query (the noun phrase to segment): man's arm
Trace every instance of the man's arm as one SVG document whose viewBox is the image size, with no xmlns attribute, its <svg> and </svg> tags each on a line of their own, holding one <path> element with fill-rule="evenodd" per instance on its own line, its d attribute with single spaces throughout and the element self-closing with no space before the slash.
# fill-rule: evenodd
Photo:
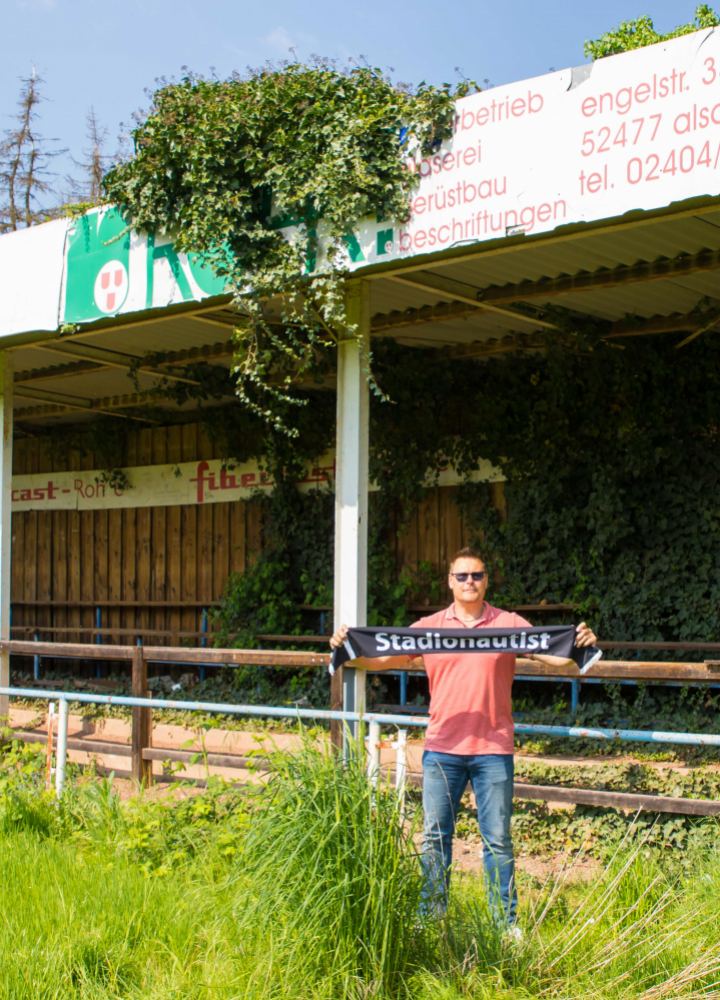
<svg viewBox="0 0 720 1000">
<path fill-rule="evenodd" d="M 360 657 L 350 662 L 361 669 L 369 669 L 374 672 L 392 669 L 407 665 L 413 658 L 406 654 L 373 658 Z M 344 625 L 330 638 L 330 645 L 333 649 L 342 647 L 347 637 L 348 626 Z"/>
<path fill-rule="evenodd" d="M 597 640 L 596 636 L 584 621 L 577 627 L 576 642 L 576 646 L 581 647 L 585 647 L 593 645 Z M 550 666 L 566 666 L 574 663 L 574 660 L 556 656 L 541 654 L 539 655 L 534 653 L 529 655 L 529 659 L 544 663 Z"/>
</svg>

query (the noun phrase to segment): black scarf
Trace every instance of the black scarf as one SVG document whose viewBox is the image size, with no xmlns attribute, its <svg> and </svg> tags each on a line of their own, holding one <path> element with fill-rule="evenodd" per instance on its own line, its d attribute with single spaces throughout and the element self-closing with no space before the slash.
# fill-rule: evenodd
<svg viewBox="0 0 720 1000">
<path fill-rule="evenodd" d="M 583 674 L 603 655 L 596 646 L 580 647 L 575 646 L 576 626 L 549 626 L 544 627 L 492 628 L 474 629 L 370 627 L 350 628 L 344 646 L 333 650 L 329 669 L 331 674 L 344 663 L 359 657 L 372 658 L 405 654 L 412 657 L 433 653 L 497 654 L 505 652 L 521 656 L 533 653 L 551 655 L 574 660 Z"/>
</svg>

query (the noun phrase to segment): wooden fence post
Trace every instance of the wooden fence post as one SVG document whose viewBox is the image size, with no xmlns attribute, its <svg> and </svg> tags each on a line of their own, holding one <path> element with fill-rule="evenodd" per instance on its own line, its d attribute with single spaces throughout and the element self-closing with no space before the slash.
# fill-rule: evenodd
<svg viewBox="0 0 720 1000">
<path fill-rule="evenodd" d="M 331 678 L 331 710 L 338 711 L 343 711 L 343 667 L 339 667 L 335 671 Z M 343 735 L 344 723 L 339 720 L 331 720 L 330 729 L 330 736 L 331 744 L 338 753 L 342 750 L 343 742 Z"/>
<path fill-rule="evenodd" d="M 147 785 L 152 784 L 152 762 L 143 759 L 143 750 L 151 746 L 151 734 L 152 720 L 150 707 L 132 706 L 132 777 L 138 782 Z M 133 649 L 132 668 L 132 696 L 146 698 L 148 694 L 147 679 L 147 664 L 142 646 L 138 646 Z"/>
</svg>

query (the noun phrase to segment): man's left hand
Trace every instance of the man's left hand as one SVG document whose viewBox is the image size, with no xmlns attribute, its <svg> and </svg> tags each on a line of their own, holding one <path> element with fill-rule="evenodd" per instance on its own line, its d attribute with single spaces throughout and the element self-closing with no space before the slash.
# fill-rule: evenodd
<svg viewBox="0 0 720 1000">
<path fill-rule="evenodd" d="M 597 637 L 584 621 L 577 626 L 575 645 L 578 647 L 585 647 L 593 645 L 597 641 Z"/>
</svg>

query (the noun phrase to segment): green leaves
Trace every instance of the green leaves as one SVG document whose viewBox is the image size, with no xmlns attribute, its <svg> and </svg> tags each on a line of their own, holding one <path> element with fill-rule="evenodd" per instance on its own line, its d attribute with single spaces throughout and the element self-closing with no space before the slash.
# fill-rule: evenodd
<svg viewBox="0 0 720 1000">
<path fill-rule="evenodd" d="M 645 15 L 632 20 L 621 22 L 616 29 L 606 33 L 594 41 L 585 41 L 584 54 L 594 60 L 671 39 L 720 24 L 720 17 L 708 4 L 702 4 L 696 7 L 694 21 L 677 27 L 666 34 L 657 33 L 651 16 Z"/>
<path fill-rule="evenodd" d="M 407 149 L 417 145 L 427 153 L 436 142 L 451 135 L 455 101 L 448 85 L 437 88 L 423 83 L 414 93 L 394 86 L 378 69 L 361 65 L 342 73 L 329 61 L 316 60 L 312 65 L 284 64 L 221 81 L 189 75 L 156 91 L 148 117 L 134 130 L 135 158 L 112 169 L 103 180 L 106 192 L 135 229 L 172 234 L 177 251 L 201 252 L 218 277 L 224 277 L 238 307 L 249 318 L 237 332 L 238 351 L 235 368 L 240 398 L 246 406 L 285 433 L 296 435 L 292 414 L 282 412 L 294 381 L 314 374 L 341 332 L 347 330 L 342 284 L 345 273 L 344 239 L 364 216 L 373 214 L 400 221 L 407 220 L 414 174 L 406 168 Z M 318 220 L 322 220 L 326 256 L 318 261 Z M 291 224 L 298 227 L 293 240 L 286 240 L 279 230 Z M 270 319 L 269 301 L 280 302 L 279 315 Z M 465 94 L 471 85 L 465 82 L 457 93 Z"/>
</svg>

